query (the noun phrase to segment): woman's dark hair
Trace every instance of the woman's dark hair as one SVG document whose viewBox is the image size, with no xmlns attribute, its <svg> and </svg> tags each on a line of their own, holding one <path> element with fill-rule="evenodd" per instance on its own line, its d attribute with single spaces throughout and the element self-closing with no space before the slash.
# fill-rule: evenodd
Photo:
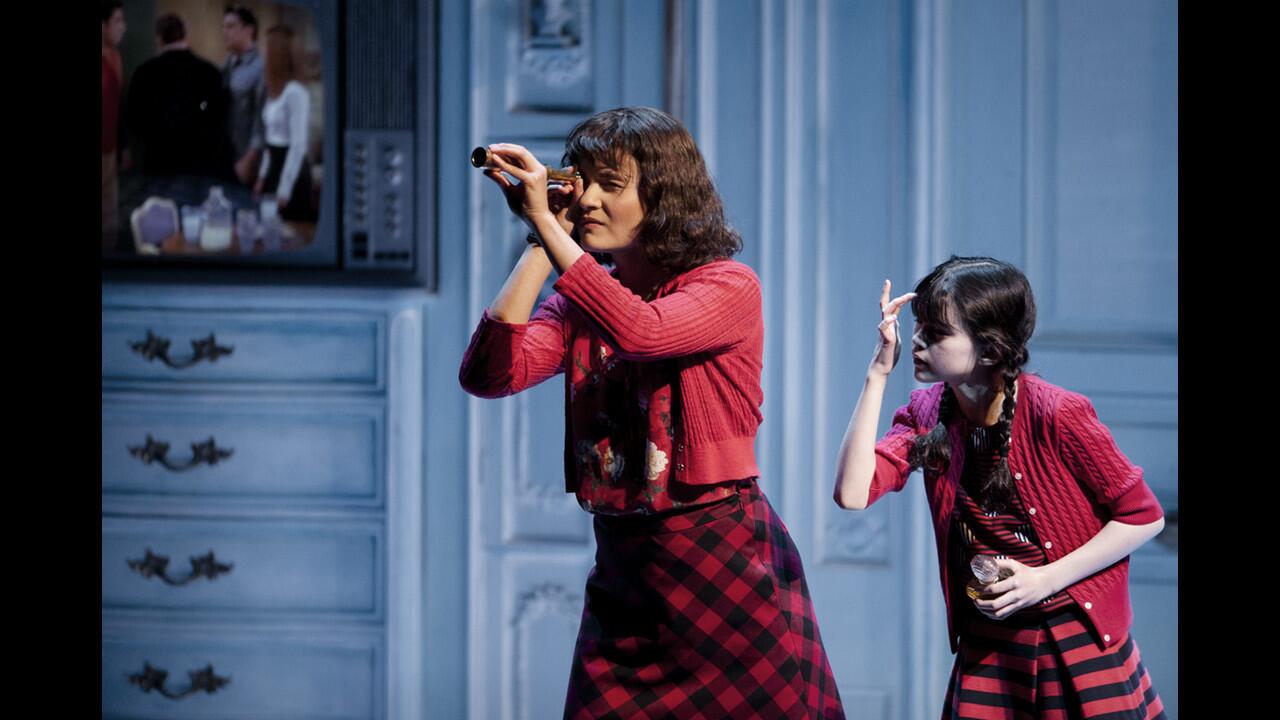
<svg viewBox="0 0 1280 720">
<path fill-rule="evenodd" d="M 563 162 L 580 167 L 587 163 L 619 168 L 627 154 L 635 160 L 639 175 L 638 193 L 645 216 L 636 235 L 650 261 L 671 272 L 678 273 L 718 259 L 730 257 L 741 250 L 741 237 L 725 222 L 723 206 L 700 153 L 690 134 L 675 118 L 659 110 L 646 107 L 624 107 L 598 113 L 579 123 L 567 137 Z"/>
<path fill-rule="evenodd" d="M 927 343 L 935 342 L 948 334 L 950 326 L 962 329 L 974 339 L 978 356 L 993 361 L 993 368 L 1002 375 L 1005 391 L 1000 418 L 993 430 L 992 444 L 999 457 L 979 483 L 978 501 L 987 512 L 1006 509 L 1014 491 L 1007 460 L 1016 405 L 1014 382 L 1029 359 L 1027 345 L 1035 329 L 1036 307 L 1030 284 L 1023 273 L 1010 264 L 987 257 L 953 257 L 939 265 L 917 284 L 911 305 L 919 332 Z M 913 467 L 924 467 L 934 472 L 944 472 L 951 461 L 947 425 L 956 411 L 956 401 L 952 389 L 948 385 L 943 391 L 936 424 L 928 434 L 917 437 L 908 458 Z"/>
<path fill-rule="evenodd" d="M 268 96 L 275 97 L 281 94 L 289 81 L 298 79 L 301 64 L 299 60 L 294 28 L 285 24 L 277 24 L 266 30 L 264 53 L 264 70 L 263 74 Z"/>
<path fill-rule="evenodd" d="M 100 0 L 101 22 L 104 23 L 108 22 L 116 9 L 122 9 L 123 5 L 122 0 Z"/>
<path fill-rule="evenodd" d="M 162 15 L 156 19 L 154 26 L 155 33 L 165 45 L 182 40 L 186 37 L 186 33 L 185 26 L 181 18 L 175 14 L 170 13 Z"/>
</svg>

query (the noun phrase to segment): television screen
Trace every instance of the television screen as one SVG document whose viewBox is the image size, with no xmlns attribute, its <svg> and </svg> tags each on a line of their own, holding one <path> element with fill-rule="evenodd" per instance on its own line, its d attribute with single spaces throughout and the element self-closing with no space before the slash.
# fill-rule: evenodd
<svg viewBox="0 0 1280 720">
<path fill-rule="evenodd" d="M 325 172 L 325 132 L 325 112 L 322 38 L 314 11 L 296 4 L 271 2 L 228 3 L 223 0 L 126 0 L 121 9 L 104 8 L 102 65 L 102 246 L 104 260 L 156 257 L 193 261 L 307 254 L 317 237 Z"/>
</svg>

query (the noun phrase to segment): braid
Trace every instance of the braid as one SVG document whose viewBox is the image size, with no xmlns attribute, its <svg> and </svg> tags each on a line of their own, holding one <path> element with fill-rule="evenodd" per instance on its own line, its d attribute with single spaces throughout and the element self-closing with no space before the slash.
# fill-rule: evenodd
<svg viewBox="0 0 1280 720">
<path fill-rule="evenodd" d="M 956 411 L 956 399 L 950 386 L 944 385 L 939 404 L 937 423 L 928 433 L 917 437 L 908 454 L 908 462 L 913 469 L 923 467 L 933 472 L 942 473 L 948 467 L 951 455 L 951 451 L 947 426 Z"/>
<path fill-rule="evenodd" d="M 1016 409 L 1015 382 L 1020 373 L 1015 368 L 1005 368 L 1002 373 L 1004 384 L 1004 395 L 1000 418 L 995 428 L 994 444 L 998 457 L 985 478 L 981 479 L 977 501 L 986 512 L 1003 512 L 1010 506 L 1015 492 L 1013 478 L 1008 465 L 1008 458 L 1010 453 L 1013 422 Z"/>
</svg>

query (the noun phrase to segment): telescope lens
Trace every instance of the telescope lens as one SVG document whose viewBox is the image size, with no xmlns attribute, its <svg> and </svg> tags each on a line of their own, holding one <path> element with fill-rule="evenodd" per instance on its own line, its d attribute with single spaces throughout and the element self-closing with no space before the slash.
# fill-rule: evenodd
<svg viewBox="0 0 1280 720">
<path fill-rule="evenodd" d="M 470 155 L 470 162 L 474 167 L 479 168 L 484 167 L 487 163 L 489 159 L 489 152 L 486 147 L 481 146 L 475 148 Z"/>
</svg>

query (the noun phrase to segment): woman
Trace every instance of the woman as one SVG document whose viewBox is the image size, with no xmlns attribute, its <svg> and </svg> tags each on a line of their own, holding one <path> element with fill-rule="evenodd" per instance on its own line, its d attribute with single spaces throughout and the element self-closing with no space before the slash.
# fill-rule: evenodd
<svg viewBox="0 0 1280 720">
<path fill-rule="evenodd" d="M 310 221 L 317 217 L 311 202 L 312 188 L 311 169 L 307 157 L 310 99 L 306 90 L 298 80 L 299 70 L 293 29 L 286 25 L 275 25 L 265 35 L 265 56 L 264 73 L 267 95 L 262 111 L 266 145 L 254 190 L 255 197 L 274 193 L 283 219 Z"/>
<path fill-rule="evenodd" d="M 759 490 L 753 444 L 760 420 L 763 326 L 759 282 L 750 268 L 729 258 L 740 249 L 740 237 L 724 222 L 722 205 L 691 135 L 671 116 L 651 108 L 622 108 L 597 114 L 576 126 L 566 141 L 565 160 L 581 173 L 574 185 L 547 189 L 547 171 L 523 146 L 491 144 L 496 166 L 487 172 L 531 229 L 530 245 L 482 319 L 464 357 L 459 377 L 465 390 L 485 398 L 511 395 L 563 371 L 566 375 L 566 488 L 595 519 L 596 565 L 590 574 L 565 707 L 565 718 L 627 717 L 842 718 L 843 711 L 814 617 L 798 554 L 783 524 Z M 554 267 L 560 274 L 554 293 L 529 317 L 539 290 Z M 609 254 L 615 270 L 608 272 L 589 252 Z"/>
</svg>

